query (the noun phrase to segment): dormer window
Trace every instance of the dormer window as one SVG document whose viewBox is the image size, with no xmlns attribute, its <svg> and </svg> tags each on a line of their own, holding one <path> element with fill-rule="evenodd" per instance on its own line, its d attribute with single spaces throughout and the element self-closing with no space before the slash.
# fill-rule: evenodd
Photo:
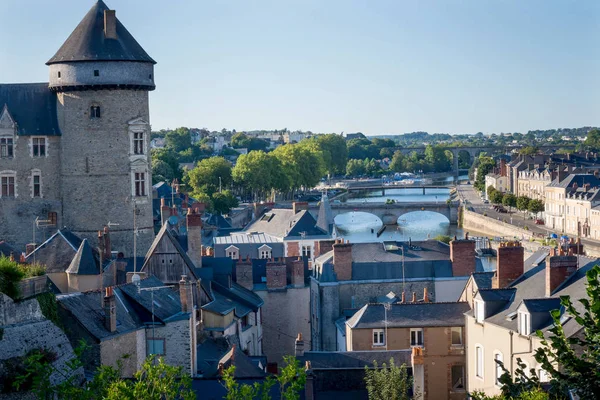
<svg viewBox="0 0 600 400">
<path fill-rule="evenodd" d="M 101 116 L 100 106 L 96 105 L 92 105 L 90 108 L 90 118 L 93 119 L 100 118 Z"/>
<path fill-rule="evenodd" d="M 531 334 L 531 323 L 530 314 L 527 312 L 520 311 L 518 314 L 518 330 L 521 335 L 523 335 L 527 336 Z"/>
<path fill-rule="evenodd" d="M 272 248 L 266 245 L 262 245 L 258 250 L 259 250 L 259 258 L 262 259 L 270 259 L 272 256 L 271 249 Z"/>
<path fill-rule="evenodd" d="M 475 318 L 477 323 L 483 323 L 484 319 L 485 319 L 485 304 L 483 301 L 479 300 L 474 300 L 474 312 Z"/>
<path fill-rule="evenodd" d="M 226 250 L 226 255 L 227 257 L 232 259 L 235 260 L 239 259 L 239 250 L 237 247 L 233 246 L 229 246 Z"/>
</svg>

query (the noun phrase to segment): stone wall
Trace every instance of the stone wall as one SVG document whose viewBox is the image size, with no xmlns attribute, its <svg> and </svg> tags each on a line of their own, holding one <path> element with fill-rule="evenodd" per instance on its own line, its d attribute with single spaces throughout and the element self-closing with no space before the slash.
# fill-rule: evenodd
<svg viewBox="0 0 600 400">
<path fill-rule="evenodd" d="M 263 352 L 267 357 L 269 362 L 276 362 L 282 366 L 283 355 L 294 355 L 295 339 L 298 333 L 302 333 L 305 343 L 305 349 L 311 349 L 310 322 L 310 290 L 307 286 L 298 288 L 289 288 L 285 291 L 256 291 L 255 293 L 263 299 L 264 303 L 262 307 L 262 318 L 263 338 L 262 342 Z"/>
<path fill-rule="evenodd" d="M 48 212 L 57 212 L 58 226 L 61 226 L 60 185 L 60 136 L 46 136 L 46 155 L 42 157 L 32 157 L 32 136 L 14 136 L 14 158 L 0 158 L 0 172 L 16 172 L 15 189 L 16 197 L 4 197 L 0 202 L 0 238 L 13 246 L 17 251 L 25 251 L 25 245 L 33 240 L 33 224 L 37 216 L 44 221 L 48 218 Z M 41 177 L 41 198 L 32 198 L 32 170 L 39 170 Z M 56 227 L 36 229 L 36 242 L 40 243 L 52 233 Z"/>
<path fill-rule="evenodd" d="M 133 159 L 129 122 L 139 118 L 149 123 L 148 91 L 126 90 L 91 90 L 74 92 L 58 93 L 57 115 L 62 134 L 60 143 L 61 159 L 60 186 L 69 189 L 62 192 L 64 225 L 83 237 L 96 242 L 97 231 L 109 222 L 119 223 L 118 227 L 110 232 L 113 251 L 123 251 L 127 257 L 132 254 L 133 243 L 133 205 L 132 196 L 133 188 L 131 170 L 134 165 L 147 168 L 147 196 L 135 199 L 138 208 L 137 225 L 140 233 L 137 239 L 138 254 L 144 254 L 151 244 L 154 235 L 151 196 L 150 155 L 148 139 L 146 143 L 146 155 Z M 90 105 L 100 105 L 102 118 L 90 118 Z M 145 134 L 149 136 L 149 125 Z"/>
<path fill-rule="evenodd" d="M 148 339 L 152 337 L 165 339 L 165 352 L 164 359 L 167 364 L 175 366 L 183 366 L 185 373 L 191 373 L 191 352 L 190 323 L 189 319 L 182 319 L 182 320 L 170 322 L 165 326 L 157 327 L 154 329 L 146 329 L 145 335 Z"/>
<path fill-rule="evenodd" d="M 100 343 L 100 355 L 102 365 L 106 365 L 118 368 L 118 362 L 121 361 L 122 365 L 122 377 L 132 377 L 141 366 L 146 357 L 144 330 L 140 330 L 129 332 L 122 335 L 116 336 L 110 340 L 107 340 Z M 141 346 L 142 353 L 139 352 Z"/>
<path fill-rule="evenodd" d="M 16 303 L 0 292 L 0 326 L 2 333 L 0 340 L 0 386 L 4 383 L 2 378 L 7 371 L 6 361 L 18 357 L 24 357 L 31 351 L 37 349 L 45 349 L 55 354 L 56 358 L 52 365 L 57 369 L 63 371 L 69 371 L 66 364 L 76 356 L 64 332 L 43 316 L 38 301 L 34 299 Z M 64 376 L 53 372 L 50 378 L 52 383 L 58 383 L 64 381 Z M 74 372 L 79 379 L 83 379 L 83 370 L 79 369 Z"/>
</svg>

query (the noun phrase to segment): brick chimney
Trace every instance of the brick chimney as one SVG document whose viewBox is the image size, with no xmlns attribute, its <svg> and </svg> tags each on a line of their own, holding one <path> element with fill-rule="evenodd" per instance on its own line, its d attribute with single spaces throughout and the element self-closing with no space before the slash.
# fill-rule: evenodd
<svg viewBox="0 0 600 400">
<path fill-rule="evenodd" d="M 170 217 L 171 215 L 171 209 L 170 207 L 166 205 L 166 202 L 164 198 L 161 198 L 161 226 L 163 226 Z"/>
<path fill-rule="evenodd" d="M 350 280 L 352 279 L 352 245 L 346 241 L 345 244 L 341 238 L 340 241 L 333 245 L 333 260 L 334 270 L 337 276 L 337 280 L 341 281 Z"/>
<path fill-rule="evenodd" d="M 105 287 L 105 294 L 103 303 L 104 307 L 104 324 L 106 329 L 111 333 L 116 331 L 116 327 L 117 323 L 116 318 L 116 305 L 115 298 L 112 287 Z"/>
<path fill-rule="evenodd" d="M 546 260 L 546 266 L 545 270 L 546 274 L 545 295 L 546 297 L 550 297 L 553 291 L 577 270 L 578 261 L 577 256 L 571 255 L 557 255 L 555 249 L 552 250 Z"/>
<path fill-rule="evenodd" d="M 236 264 L 236 282 L 240 285 L 250 290 L 254 289 L 253 288 L 253 267 L 251 262 L 245 262 L 245 260 L 239 260 Z"/>
<path fill-rule="evenodd" d="M 182 275 L 179 284 L 179 289 L 180 299 L 182 310 L 182 312 L 193 312 L 193 294 L 191 282 L 189 280 L 186 275 Z"/>
<path fill-rule="evenodd" d="M 32 253 L 37 248 L 37 244 L 35 243 L 28 243 L 30 244 L 26 244 L 26 249 L 25 254 L 28 255 Z"/>
<path fill-rule="evenodd" d="M 333 248 L 333 244 L 336 242 L 333 240 L 322 240 L 317 242 L 318 244 L 318 255 L 322 255 L 332 250 Z M 316 252 L 314 256 L 317 256 Z"/>
<path fill-rule="evenodd" d="M 308 210 L 309 206 L 308 207 L 308 202 L 293 202 L 292 207 L 294 215 L 302 210 Z"/>
<path fill-rule="evenodd" d="M 267 262 L 266 269 L 266 279 L 267 289 L 285 289 L 287 285 L 287 276 L 286 265 L 278 262 Z"/>
<path fill-rule="evenodd" d="M 524 273 L 524 249 L 519 241 L 510 241 L 508 242 L 501 242 L 497 252 L 497 266 L 495 274 L 493 278 L 492 285 L 493 289 L 506 288 L 511 283 Z"/>
<path fill-rule="evenodd" d="M 202 266 L 202 214 L 198 213 L 196 208 L 191 208 L 186 216 L 187 228 L 187 238 L 188 248 L 187 253 L 190 258 L 197 268 L 201 268 Z"/>
<path fill-rule="evenodd" d="M 291 279 L 291 283 L 293 287 L 305 287 L 304 265 L 304 261 L 300 256 L 291 260 L 287 259 L 288 270 L 290 274 Z"/>
<path fill-rule="evenodd" d="M 302 333 L 298 333 L 298 335 L 296 339 L 295 340 L 295 357 L 300 357 L 304 356 L 304 342 L 302 337 Z"/>
<path fill-rule="evenodd" d="M 106 39 L 117 39 L 116 24 L 116 10 L 104 10 L 104 33 Z"/>
<path fill-rule="evenodd" d="M 449 242 L 450 252 L 450 258 L 452 265 L 453 276 L 468 276 L 475 272 L 476 262 L 475 241 L 467 239 L 455 239 Z"/>
</svg>

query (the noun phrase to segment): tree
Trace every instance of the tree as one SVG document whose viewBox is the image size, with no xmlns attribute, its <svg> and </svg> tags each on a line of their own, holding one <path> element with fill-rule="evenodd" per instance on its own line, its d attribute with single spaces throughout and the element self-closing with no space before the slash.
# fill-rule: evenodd
<svg viewBox="0 0 600 400">
<path fill-rule="evenodd" d="M 525 212 L 528 208 L 530 199 L 528 197 L 524 196 L 519 196 L 518 198 L 517 196 L 516 206 L 518 210 Z"/>
<path fill-rule="evenodd" d="M 474 185 L 478 190 L 483 191 L 485 188 L 485 176 L 492 171 L 495 166 L 495 161 L 490 157 L 484 156 L 480 156 L 478 161 L 477 172 Z"/>
<path fill-rule="evenodd" d="M 494 186 L 491 185 L 486 188 L 486 193 L 489 199 L 490 198 L 491 198 L 496 190 Z"/>
<path fill-rule="evenodd" d="M 589 131 L 587 135 L 585 142 L 584 140 L 584 145 L 589 149 L 593 151 L 600 151 L 600 130 L 596 129 L 592 129 L 594 130 Z"/>
<path fill-rule="evenodd" d="M 435 172 L 445 172 L 451 170 L 451 162 L 446 155 L 445 151 L 442 147 L 438 146 L 427 145 L 425 151 L 425 161 L 428 165 L 429 169 Z"/>
<path fill-rule="evenodd" d="M 238 206 L 238 200 L 229 190 L 225 190 L 221 192 L 214 192 L 211 198 L 212 202 L 212 207 L 213 211 L 222 214 L 230 213 L 229 212 L 231 209 Z"/>
<path fill-rule="evenodd" d="M 173 177 L 169 179 L 169 178 L 165 176 L 165 180 L 170 181 L 174 179 L 181 179 L 182 177 L 181 169 L 179 167 L 178 154 L 169 148 L 165 148 L 161 149 L 153 149 L 151 152 L 151 157 L 153 169 L 154 174 L 154 165 L 160 161 L 162 161 L 167 164 L 170 168 L 170 170 L 166 169 L 160 170 L 159 168 L 159 172 L 167 171 L 167 173 L 172 173 Z M 157 180 L 155 183 L 161 180 Z M 154 175 L 153 180 L 154 182 Z"/>
<path fill-rule="evenodd" d="M 231 146 L 234 148 L 245 148 L 249 151 L 253 151 L 258 150 L 264 151 L 267 149 L 268 145 L 267 141 L 254 137 L 250 137 L 245 134 L 240 132 L 233 135 L 231 141 Z"/>
<path fill-rule="evenodd" d="M 391 170 L 395 172 L 403 172 L 406 170 L 404 169 L 405 163 L 405 158 L 404 154 L 400 151 L 399 150 L 394 153 L 389 167 L 390 169 Z"/>
<path fill-rule="evenodd" d="M 88 400 L 94 400 L 147 399 L 151 400 L 174 399 L 189 400 L 196 399 L 196 395 L 191 388 L 192 381 L 189 375 L 183 372 L 183 368 L 167 365 L 162 358 L 158 358 L 154 355 L 147 358 L 143 364 L 141 369 L 134 374 L 134 379 L 121 379 L 120 364 L 118 369 L 108 366 L 101 366 L 95 372 L 93 379 L 82 384 L 79 383 L 79 376 L 76 372 L 83 366 L 81 359 L 83 353 L 88 346 L 82 341 L 74 350 L 76 357 L 65 362 L 64 367 L 59 370 L 53 364 L 46 350 L 37 350 L 30 353 L 24 360 L 25 371 L 14 380 L 13 387 L 18 390 L 28 387 L 38 399 L 52 399 L 65 400 L 69 399 Z M 62 382 L 55 384 L 50 379 L 55 372 L 63 378 Z"/>
<path fill-rule="evenodd" d="M 235 166 L 232 171 L 232 175 L 235 183 L 250 191 L 256 200 L 259 197 L 264 198 L 265 194 L 273 189 L 284 191 L 289 189 L 289 182 L 280 162 L 272 153 L 267 153 L 260 151 L 253 151 L 238 158 Z"/>
<path fill-rule="evenodd" d="M 181 127 L 166 133 L 165 138 L 166 147 L 176 152 L 186 151 L 184 150 L 191 148 L 192 144 L 191 141 L 191 137 L 189 129 L 185 127 Z"/>
<path fill-rule="evenodd" d="M 544 211 L 545 207 L 543 202 L 541 200 L 537 199 L 530 199 L 528 203 L 527 209 L 528 211 L 533 213 L 537 216 L 538 213 Z"/>
<path fill-rule="evenodd" d="M 509 207 L 509 211 L 512 211 L 512 208 L 517 206 L 517 198 L 514 194 L 508 193 L 506 194 L 505 194 L 503 198 L 502 203 L 504 206 Z"/>
<path fill-rule="evenodd" d="M 223 386 L 227 389 L 226 400 L 250 400 L 257 399 L 266 400 L 271 398 L 269 392 L 276 383 L 279 387 L 280 398 L 284 400 L 296 400 L 300 399 L 300 392 L 304 389 L 306 381 L 306 371 L 294 356 L 284 356 L 284 366 L 276 377 L 269 376 L 261 383 L 256 382 L 252 385 L 238 383 L 234 378 L 235 366 L 232 366 L 223 371 Z"/>
<path fill-rule="evenodd" d="M 152 159 L 151 163 L 152 169 L 152 183 L 154 184 L 165 181 L 170 182 L 175 179 L 175 174 L 173 170 L 169 164 L 162 160 L 158 159 Z"/>
<path fill-rule="evenodd" d="M 578 299 L 582 306 L 581 310 L 575 306 L 572 299 L 568 296 L 561 296 L 561 305 L 567 314 L 575 320 L 582 328 L 580 334 L 568 338 L 564 332 L 563 320 L 560 310 L 555 310 L 550 313 L 554 323 L 550 331 L 551 335 L 546 338 L 540 330 L 536 334 L 542 341 L 542 347 L 536 349 L 535 358 L 542 366 L 551 378 L 552 393 L 565 396 L 567 388 L 574 390 L 580 399 L 596 399 L 600 390 L 600 349 L 598 345 L 600 336 L 600 283 L 599 279 L 600 267 L 596 265 L 586 273 L 587 283 L 587 298 Z"/>
<path fill-rule="evenodd" d="M 314 142 L 309 141 L 308 143 L 290 144 L 278 147 L 272 153 L 279 161 L 284 173 L 287 177 L 289 185 L 291 189 L 297 189 L 301 187 L 311 188 L 316 186 L 325 173 L 325 167 L 322 154 Z"/>
<path fill-rule="evenodd" d="M 369 368 L 365 365 L 365 376 L 364 378 L 368 394 L 369 400 L 409 400 L 409 390 L 412 386 L 412 379 L 408 374 L 406 365 L 396 366 L 392 357 L 389 362 L 389 366 L 384 363 L 379 369 L 376 361 L 373 362 L 373 368 Z"/>
<path fill-rule="evenodd" d="M 335 134 L 317 135 L 317 142 L 322 152 L 327 155 L 326 160 L 325 167 L 328 173 L 334 175 L 340 175 L 346 173 L 346 166 L 348 159 L 348 152 L 345 139 L 341 136 Z"/>
<path fill-rule="evenodd" d="M 519 152 L 519 154 L 524 155 L 533 155 L 538 153 L 539 151 L 539 149 L 537 147 L 533 146 L 529 146 L 522 148 Z"/>
<path fill-rule="evenodd" d="M 231 164 L 222 157 L 211 157 L 198 162 L 197 166 L 187 173 L 186 183 L 190 186 L 194 194 L 205 193 L 211 196 L 221 188 L 227 188 L 232 182 L 232 171 Z"/>
<path fill-rule="evenodd" d="M 502 192 L 495 190 L 494 191 L 491 198 L 490 199 L 492 203 L 497 205 L 502 204 L 504 195 L 503 194 Z"/>
<path fill-rule="evenodd" d="M 354 159 L 349 159 L 346 168 L 346 175 L 349 176 L 361 176 L 366 174 L 366 169 L 363 161 L 362 160 Z"/>
</svg>

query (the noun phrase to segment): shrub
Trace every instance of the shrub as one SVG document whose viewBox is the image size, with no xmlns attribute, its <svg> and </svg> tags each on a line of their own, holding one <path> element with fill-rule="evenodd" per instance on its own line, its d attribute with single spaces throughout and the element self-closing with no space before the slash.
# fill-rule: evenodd
<svg viewBox="0 0 600 400">
<path fill-rule="evenodd" d="M 14 299 L 18 298 L 20 293 L 19 282 L 25 277 L 25 273 L 18 263 L 15 262 L 6 257 L 0 257 L 0 292 L 1 292 Z"/>
<path fill-rule="evenodd" d="M 447 235 L 438 235 L 433 239 L 447 244 L 449 244 L 452 239 L 452 237 Z"/>
</svg>

